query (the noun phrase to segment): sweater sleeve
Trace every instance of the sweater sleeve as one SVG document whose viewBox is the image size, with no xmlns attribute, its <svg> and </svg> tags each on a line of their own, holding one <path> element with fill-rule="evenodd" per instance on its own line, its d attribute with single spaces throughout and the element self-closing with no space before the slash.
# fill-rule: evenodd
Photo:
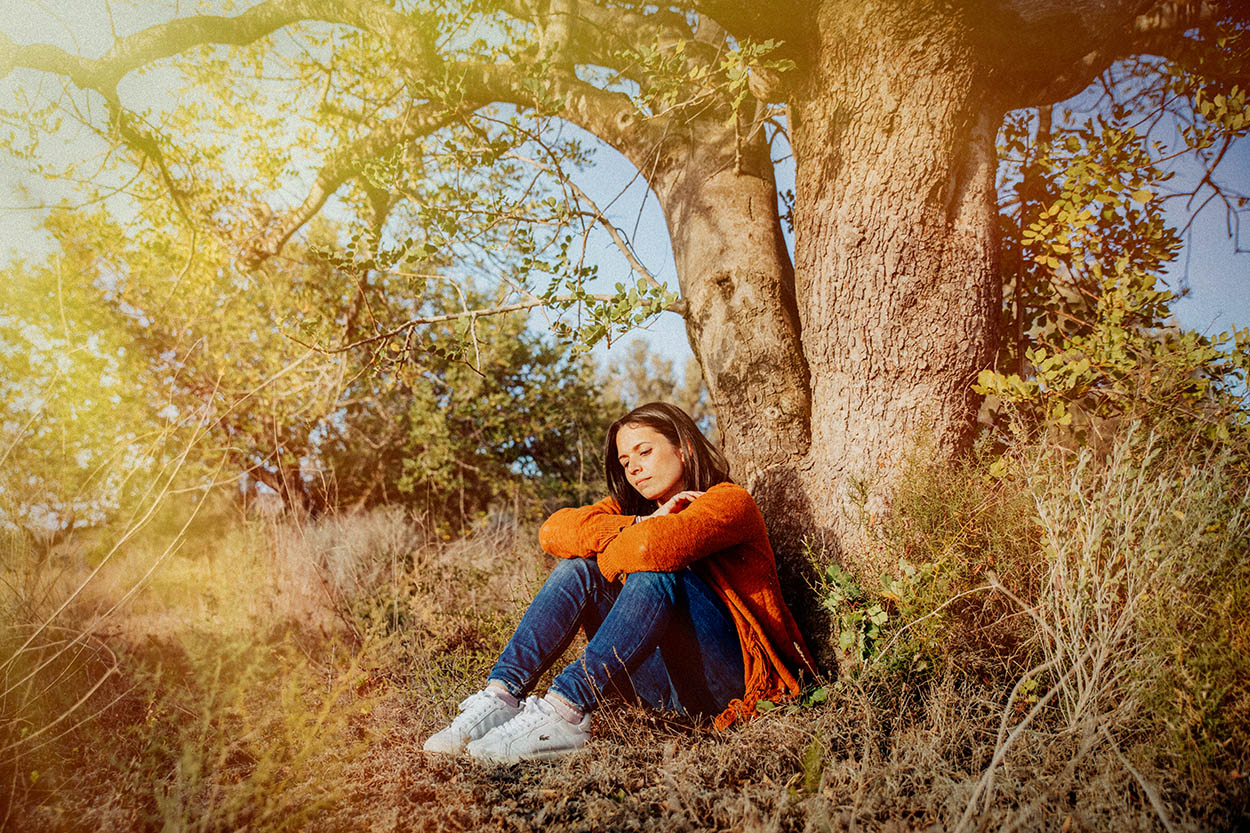
<svg viewBox="0 0 1250 833">
<path fill-rule="evenodd" d="M 668 572 L 678 571 L 703 558 L 747 541 L 767 536 L 762 516 L 750 495 L 739 486 L 725 482 L 713 487 L 679 513 L 646 519 L 622 531 L 606 545 L 598 559 L 599 568 L 607 580 L 616 580 L 622 574 L 645 571 Z"/>
<path fill-rule="evenodd" d="M 589 506 L 561 509 L 550 516 L 540 529 L 539 542 L 543 550 L 554 556 L 562 558 L 595 558 L 620 534 L 621 530 L 634 523 L 635 515 L 621 515 L 618 504 L 610 497 Z"/>
</svg>

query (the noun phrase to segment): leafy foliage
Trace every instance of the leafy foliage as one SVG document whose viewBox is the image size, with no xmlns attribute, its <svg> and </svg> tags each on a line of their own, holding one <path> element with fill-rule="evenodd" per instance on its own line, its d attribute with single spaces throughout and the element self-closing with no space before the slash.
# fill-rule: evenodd
<svg viewBox="0 0 1250 833">
<path fill-rule="evenodd" d="M 491 316 L 475 324 L 478 349 L 468 357 L 453 332 L 426 331 L 414 357 L 386 359 L 398 351 L 380 347 L 374 364 L 347 391 L 343 407 L 323 423 L 325 435 L 314 452 L 315 465 L 324 469 L 331 503 L 364 506 L 395 503 L 426 513 L 433 519 L 464 523 L 499 500 L 511 502 L 524 493 L 527 506 L 534 499 L 556 502 L 585 500 L 599 491 L 601 461 L 599 443 L 614 413 L 600 393 L 601 382 L 591 363 L 535 336 L 523 316 Z M 457 345 L 450 351 L 439 344 Z"/>
<path fill-rule="evenodd" d="M 336 262 L 317 249 L 300 259 L 275 259 L 259 269 L 241 270 L 209 241 L 201 244 L 190 261 L 183 261 L 166 230 L 154 222 L 141 238 L 102 214 L 55 213 L 48 224 L 60 243 L 61 268 L 74 268 L 71 306 L 42 303 L 56 296 L 58 273 L 47 267 L 5 287 L 17 295 L 4 321 L 12 390 L 6 427 L 13 465 L 43 453 L 63 466 L 31 466 L 57 483 L 46 487 L 12 476 L 6 500 L 65 524 L 84 482 L 95 482 L 93 524 L 119 505 L 116 480 L 138 464 L 115 467 L 117 453 L 140 455 L 139 437 L 157 437 L 158 449 L 194 442 L 183 476 L 192 482 L 215 476 L 253 488 L 262 483 L 293 507 L 315 511 L 396 501 L 426 514 L 434 521 L 464 523 L 506 495 L 510 501 L 523 476 L 527 499 L 566 500 L 587 497 L 597 480 L 599 439 L 609 417 L 592 363 L 533 334 L 521 312 L 478 318 L 466 312 L 484 300 L 471 290 L 443 277 Z M 75 348 L 60 331 L 81 333 L 86 345 Z M 35 510 L 37 489 L 46 491 L 49 509 Z M 417 330 L 404 323 L 423 316 L 436 322 Z M 327 349 L 316 346 L 354 341 L 355 347 Z M 319 233 L 332 240 L 333 229 L 323 224 Z M 129 423 L 128 435 L 108 431 Z M 92 473 L 101 461 L 108 478 Z"/>
<path fill-rule="evenodd" d="M 157 413 L 161 407 L 159 380 L 148 377 L 142 360 L 118 328 L 113 312 L 98 305 L 79 279 L 88 267 L 75 252 L 67 252 L 45 265 L 13 264 L 0 284 L 0 437 L 0 528 L 7 532 L 22 530 L 42 538 L 71 532 L 74 527 L 98 525 L 116 509 L 121 496 L 143 491 L 164 453 L 168 438 L 160 434 Z M 142 395 L 143 383 L 151 384 L 151 397 Z"/>
<path fill-rule="evenodd" d="M 70 88 L 33 97 L 0 113 L 7 130 L 1 144 L 39 175 L 53 180 L 75 175 L 72 167 L 52 162 L 50 150 L 76 129 L 97 132 L 103 162 L 76 193 L 87 202 L 106 199 L 119 216 L 156 198 L 167 202 L 163 222 L 191 231 L 190 250 L 211 243 L 248 266 L 280 220 L 274 213 L 293 193 L 315 191 L 323 201 L 336 191 L 334 206 L 324 209 L 345 232 L 338 241 L 317 241 L 338 265 L 429 274 L 442 271 L 469 285 L 487 285 L 495 301 L 549 307 L 556 314 L 552 330 L 583 349 L 643 322 L 674 302 L 674 295 L 647 274 L 632 274 L 605 293 L 594 286 L 598 269 L 586 260 L 592 230 L 608 221 L 570 177 L 589 160 L 585 135 L 561 129 L 568 99 L 549 84 L 553 65 L 535 58 L 537 32 L 489 5 L 474 3 L 419 3 L 378 16 L 405 37 L 389 40 L 382 31 L 304 23 L 238 48 L 202 45 L 159 63 L 156 74 L 171 94 L 147 99 L 131 111 L 115 100 L 109 129 L 95 123 L 96 93 Z M 448 65 L 510 66 L 509 94 L 518 104 L 485 106 L 466 78 L 453 72 L 425 72 L 413 65 L 412 48 L 438 49 Z M 711 77 L 686 82 L 709 87 L 706 96 L 725 97 L 725 84 L 744 86 L 747 65 L 773 47 L 742 56 L 731 48 Z M 20 99 L 28 95 L 20 80 L 14 85 Z"/>
<path fill-rule="evenodd" d="M 1004 169 L 1000 188 L 1015 195 L 1006 201 L 1016 213 L 1003 215 L 1005 343 L 994 369 L 983 370 L 974 388 L 989 397 L 991 411 L 1008 402 L 1025 424 L 1060 426 L 1082 442 L 1099 435 L 1108 420 L 1132 420 L 1147 413 L 1210 421 L 1212 435 L 1224 439 L 1243 429 L 1250 331 L 1230 331 L 1211 337 L 1178 329 L 1170 320 L 1171 305 L 1180 296 L 1164 284 L 1164 273 L 1181 248 L 1181 238 L 1165 211 L 1168 147 L 1130 124 L 1141 117 L 1125 104 L 1115 103 L 1107 113 L 1080 123 L 1052 125 L 1050 107 L 1035 118 L 1018 114 L 1005 127 L 1003 152 L 1017 163 Z M 1177 138 L 1188 152 L 1201 154 L 1219 139 L 1227 141 L 1244 132 L 1244 125 L 1228 115 L 1229 97 L 1219 96 L 1222 106 L 1203 100 L 1200 88 L 1195 109 L 1205 126 L 1184 128 Z M 1184 86 L 1175 76 L 1164 76 L 1174 93 Z"/>
<path fill-rule="evenodd" d="M 829 564 L 821 578 L 820 599 L 827 611 L 836 617 L 838 647 L 857 665 L 875 655 L 882 628 L 891 618 L 881 602 L 870 598 L 852 575 L 836 564 Z"/>
</svg>

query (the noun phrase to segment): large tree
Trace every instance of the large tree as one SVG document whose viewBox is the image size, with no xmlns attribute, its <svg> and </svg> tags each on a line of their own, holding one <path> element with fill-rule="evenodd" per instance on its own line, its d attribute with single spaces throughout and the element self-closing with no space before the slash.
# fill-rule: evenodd
<svg viewBox="0 0 1250 833">
<path fill-rule="evenodd" d="M 781 543 L 809 535 L 834 548 L 853 544 L 846 509 L 859 500 L 870 512 L 887 502 L 893 477 L 919 436 L 929 436 L 941 455 L 955 454 L 971 441 L 978 402 L 970 386 L 996 353 L 1001 304 L 995 137 L 1010 110 L 1068 99 L 1125 56 L 1153 55 L 1221 72 L 1217 26 L 1245 30 L 1239 3 L 1138 0 L 884 0 L 880 2 L 699 0 L 654 4 L 612 0 L 487 0 L 458 4 L 370 0 L 265 0 L 234 16 L 189 15 L 119 39 L 103 57 L 79 57 L 49 45 L 0 41 L 0 73 L 20 68 L 59 75 L 106 105 L 98 125 L 126 145 L 189 221 L 234 241 L 241 264 L 261 269 L 337 194 L 371 204 L 399 263 L 419 244 L 432 253 L 458 231 L 429 214 L 408 183 L 470 168 L 530 154 L 565 202 L 541 222 L 604 221 L 560 163 L 577 152 L 559 145 L 558 123 L 570 122 L 625 155 L 658 199 L 670 232 L 681 296 L 669 306 L 684 315 L 693 351 L 702 368 L 736 478 L 754 492 Z M 303 46 L 282 80 L 294 106 L 318 114 L 321 131 L 300 134 L 300 153 L 315 156 L 316 172 L 295 204 L 240 209 L 238 196 L 196 173 L 205 156 L 193 131 L 175 119 L 145 118 L 123 83 L 130 74 L 180 55 L 197 55 L 205 73 L 224 71 L 212 46 L 238 48 L 257 73 L 291 49 L 276 40 L 284 32 Z M 515 235 L 523 268 L 511 267 L 509 286 L 521 299 L 499 296 L 499 307 L 591 305 L 576 256 L 560 260 L 574 278 L 537 288 L 525 273 L 542 247 L 522 227 Z M 786 130 L 797 168 L 792 215 L 779 211 L 771 142 Z M 597 309 L 608 325 L 640 292 L 623 289 Z M 617 228 L 607 226 L 631 264 L 646 275 Z M 492 224 L 510 210 L 492 204 L 478 211 Z M 781 230 L 793 222 L 793 262 Z"/>
</svg>

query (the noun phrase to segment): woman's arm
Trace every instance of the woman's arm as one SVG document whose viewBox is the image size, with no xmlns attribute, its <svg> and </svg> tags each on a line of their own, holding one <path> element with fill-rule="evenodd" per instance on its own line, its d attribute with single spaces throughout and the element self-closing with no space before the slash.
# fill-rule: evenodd
<svg viewBox="0 0 1250 833">
<path fill-rule="evenodd" d="M 618 504 L 610 497 L 589 506 L 561 509 L 550 516 L 540 529 L 539 540 L 541 548 L 551 555 L 562 558 L 595 558 L 619 535 L 622 530 L 635 522 L 635 515 L 621 515 Z"/>
<path fill-rule="evenodd" d="M 683 569 L 697 560 L 766 534 L 762 514 L 746 490 L 734 484 L 724 483 L 713 487 L 677 513 L 644 519 L 635 526 L 624 528 L 604 548 L 598 558 L 599 567 L 606 579 L 615 580 L 622 574 L 645 571 L 671 572 Z"/>
</svg>

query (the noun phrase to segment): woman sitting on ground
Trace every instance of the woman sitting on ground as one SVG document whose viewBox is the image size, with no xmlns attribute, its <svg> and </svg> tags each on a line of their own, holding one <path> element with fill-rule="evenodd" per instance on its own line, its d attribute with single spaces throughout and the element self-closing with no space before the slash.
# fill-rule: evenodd
<svg viewBox="0 0 1250 833">
<path fill-rule="evenodd" d="M 605 445 L 605 471 L 612 496 L 590 506 L 558 510 L 540 528 L 540 545 L 560 560 L 536 596 L 487 678 L 486 687 L 465 699 L 453 723 L 424 742 L 426 752 L 467 753 L 477 759 L 497 761 L 556 758 L 579 750 L 589 738 L 590 714 L 608 691 L 636 698 L 650 706 L 690 715 L 713 715 L 718 729 L 754 712 L 757 700 L 783 700 L 799 693 L 798 671 L 811 668 L 809 654 L 781 594 L 774 557 L 760 512 L 747 491 L 729 481 L 728 463 L 683 410 L 664 403 L 649 403 L 630 412 L 610 426 Z M 581 655 L 555 676 L 544 697 L 525 696 L 571 643 L 580 627 L 589 640 Z"/>
</svg>

